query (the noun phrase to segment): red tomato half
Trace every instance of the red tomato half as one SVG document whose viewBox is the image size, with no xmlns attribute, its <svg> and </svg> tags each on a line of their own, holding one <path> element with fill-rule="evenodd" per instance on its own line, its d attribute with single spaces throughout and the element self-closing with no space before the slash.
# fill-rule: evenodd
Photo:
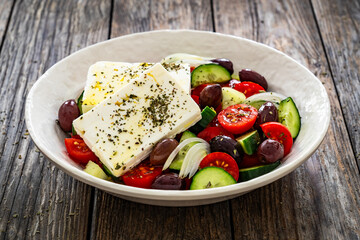
<svg viewBox="0 0 360 240">
<path fill-rule="evenodd" d="M 245 168 L 256 167 L 254 166 L 264 165 L 264 163 L 260 162 L 258 157 L 257 156 L 256 152 L 255 154 L 251 155 L 244 154 L 243 159 L 239 165 L 239 167 L 240 169 Z"/>
<path fill-rule="evenodd" d="M 82 139 L 72 138 L 66 138 L 65 141 L 65 146 L 69 155 L 71 159 L 80 164 L 85 165 L 91 160 L 92 161 L 96 163 L 100 163 L 97 157 L 88 147 Z"/>
<path fill-rule="evenodd" d="M 265 89 L 258 84 L 251 82 L 245 82 L 247 81 L 235 84 L 233 88 L 238 91 L 239 91 L 245 94 L 246 98 L 247 98 L 253 95 L 261 92 L 265 92 Z"/>
<path fill-rule="evenodd" d="M 222 111 L 218 114 L 218 120 L 222 127 L 230 132 L 234 134 L 240 134 L 245 132 L 251 128 L 254 124 L 256 120 L 258 114 L 257 109 L 251 106 L 243 104 L 238 104 L 236 105 L 230 106 Z"/>
<path fill-rule="evenodd" d="M 195 95 L 191 95 L 191 96 L 195 102 L 199 105 L 199 96 Z"/>
<path fill-rule="evenodd" d="M 208 125 L 208 127 L 216 127 L 220 126 L 221 128 L 221 124 L 219 122 L 217 117 L 215 117 Z"/>
<path fill-rule="evenodd" d="M 279 141 L 284 147 L 284 156 L 286 156 L 290 151 L 293 144 L 293 139 L 290 132 L 287 127 L 277 122 L 269 122 L 259 125 L 267 138 Z"/>
<path fill-rule="evenodd" d="M 236 162 L 231 156 L 226 153 L 220 152 L 213 152 L 204 157 L 199 166 L 200 169 L 210 166 L 213 166 L 222 168 L 234 177 L 235 180 L 238 181 L 239 175 L 239 168 Z"/>
<path fill-rule="evenodd" d="M 149 161 L 146 161 L 139 164 L 139 165 L 125 173 L 122 177 L 123 180 L 126 185 L 136 187 L 143 188 L 147 188 L 147 189 L 151 188 L 151 184 L 152 184 L 156 177 L 162 173 L 162 167 L 160 166 L 155 166 L 151 165 Z"/>
<path fill-rule="evenodd" d="M 220 135 L 224 135 L 229 137 L 233 139 L 235 139 L 233 135 L 234 134 L 232 134 L 223 128 L 221 127 L 207 127 L 196 136 L 200 138 L 201 138 L 208 142 L 213 138 Z"/>
</svg>

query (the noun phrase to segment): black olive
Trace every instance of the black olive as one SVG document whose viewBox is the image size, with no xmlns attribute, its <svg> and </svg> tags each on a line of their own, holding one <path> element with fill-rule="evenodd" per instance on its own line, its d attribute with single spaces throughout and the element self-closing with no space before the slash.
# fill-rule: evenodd
<svg viewBox="0 0 360 240">
<path fill-rule="evenodd" d="M 240 164 L 242 160 L 243 152 L 241 145 L 235 140 L 227 136 L 220 135 L 215 137 L 210 141 L 210 144 L 211 152 L 223 152 L 228 154 L 235 159 L 238 164 Z"/>
</svg>

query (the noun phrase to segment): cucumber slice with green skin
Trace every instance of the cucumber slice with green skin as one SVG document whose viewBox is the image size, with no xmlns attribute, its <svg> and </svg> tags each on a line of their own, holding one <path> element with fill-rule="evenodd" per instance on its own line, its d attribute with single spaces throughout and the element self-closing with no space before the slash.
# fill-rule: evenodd
<svg viewBox="0 0 360 240">
<path fill-rule="evenodd" d="M 223 83 L 229 81 L 231 78 L 229 71 L 225 68 L 217 64 L 209 63 L 211 64 L 205 64 L 201 65 L 194 69 L 192 73 L 191 74 L 191 85 L 193 88 L 198 86 L 202 84 L 211 83 Z"/>
<path fill-rule="evenodd" d="M 103 170 L 108 177 L 109 178 L 110 178 L 115 182 L 120 183 L 121 181 L 119 180 L 121 179 L 113 175 L 109 169 L 103 164 L 103 166 L 102 164 Z"/>
<path fill-rule="evenodd" d="M 77 103 L 80 113 L 81 116 L 83 113 L 82 109 L 83 97 L 84 91 L 83 91 L 77 100 Z"/>
<path fill-rule="evenodd" d="M 243 135 L 236 139 L 240 144 L 247 155 L 251 155 L 255 153 L 258 146 L 261 142 L 260 136 L 257 130 L 254 130 L 254 131 L 247 133 Z"/>
<path fill-rule="evenodd" d="M 299 133 L 301 125 L 301 121 L 299 112 L 296 106 L 296 105 L 291 97 L 289 97 L 281 101 L 278 110 L 279 118 L 279 122 L 284 125 L 288 128 L 291 134 L 292 138 L 296 138 Z"/>
<path fill-rule="evenodd" d="M 213 119 L 216 115 L 216 111 L 214 109 L 207 106 L 201 111 L 202 119 L 189 129 L 192 132 L 196 134 L 197 134 L 206 128 L 206 127 Z"/>
<path fill-rule="evenodd" d="M 101 179 L 108 180 L 108 176 L 105 173 L 101 168 L 100 166 L 95 163 L 91 161 L 89 161 L 86 166 L 84 170 L 87 173 L 93 176 Z"/>
<path fill-rule="evenodd" d="M 280 165 L 280 161 L 279 161 L 266 165 L 257 166 L 249 168 L 241 169 L 239 171 L 239 180 L 242 181 L 247 181 L 255 178 L 268 173 L 272 171 Z"/>
<path fill-rule="evenodd" d="M 230 106 L 242 103 L 243 102 L 246 100 L 246 96 L 241 92 L 229 87 L 222 87 L 222 97 L 223 95 L 222 102 L 222 109 L 224 109 Z"/>
<path fill-rule="evenodd" d="M 237 183 L 236 182 L 236 181 L 228 172 L 221 168 L 217 167 L 205 167 L 196 173 L 193 178 L 192 182 L 190 186 L 190 190 L 194 190 L 212 188 L 220 187 L 229 185 Z"/>
<path fill-rule="evenodd" d="M 196 144 L 198 142 L 192 142 L 183 147 L 179 152 L 169 167 L 171 169 L 180 171 L 181 167 L 186 155 L 190 148 Z M 180 138 L 180 143 L 186 139 L 195 137 L 197 136 L 193 133 L 189 131 L 185 131 L 182 135 L 181 140 Z"/>
</svg>

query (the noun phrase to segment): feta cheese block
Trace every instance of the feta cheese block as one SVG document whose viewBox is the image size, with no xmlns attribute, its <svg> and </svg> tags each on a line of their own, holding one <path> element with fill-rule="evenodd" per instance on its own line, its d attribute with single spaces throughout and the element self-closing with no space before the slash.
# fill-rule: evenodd
<svg viewBox="0 0 360 240">
<path fill-rule="evenodd" d="M 119 176 L 139 163 L 148 156 L 154 145 L 160 140 L 166 138 L 173 138 L 177 134 L 184 131 L 193 125 L 201 119 L 201 110 L 191 97 L 170 74 L 162 65 L 158 63 L 144 72 L 141 76 L 127 84 L 86 113 L 81 116 L 74 121 L 73 125 L 76 131 L 84 140 L 90 149 L 98 156 L 101 161 L 115 176 Z"/>
<path fill-rule="evenodd" d="M 116 92 L 132 80 L 139 77 L 141 75 L 148 69 L 154 65 L 153 63 L 135 63 L 111 62 L 101 61 L 91 65 L 88 71 L 87 79 L 82 101 L 82 109 L 84 113 L 87 112 L 106 98 Z M 188 64 L 168 63 L 170 64 L 162 64 L 169 72 L 180 84 L 184 90 L 190 92 L 190 68 Z"/>
</svg>

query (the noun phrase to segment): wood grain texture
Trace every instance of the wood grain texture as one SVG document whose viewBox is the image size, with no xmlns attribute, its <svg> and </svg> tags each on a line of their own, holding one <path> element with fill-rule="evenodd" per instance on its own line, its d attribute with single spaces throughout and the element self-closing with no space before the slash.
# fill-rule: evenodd
<svg viewBox="0 0 360 240">
<path fill-rule="evenodd" d="M 98 1 L 16 1 L 4 43 L 0 55 L 0 122 L 1 126 L 0 143 L 0 239 L 54 239 L 58 238 L 71 239 L 82 239 L 86 238 L 91 191 L 90 187 L 75 180 L 56 168 L 38 151 L 27 132 L 24 120 L 24 108 L 26 95 L 38 77 L 52 65 L 62 58 L 82 47 L 106 39 L 108 35 L 110 1 L 98 4 Z"/>
<path fill-rule="evenodd" d="M 127 34 L 152 30 L 169 29 L 191 29 L 212 31 L 213 29 L 210 0 L 158 0 L 135 1 L 121 0 L 115 0 L 111 33 L 111 38 Z"/>
<path fill-rule="evenodd" d="M 332 115 L 331 124 L 326 137 L 320 147 L 310 159 L 293 173 L 270 185 L 231 201 L 232 207 L 234 227 L 234 235 L 236 239 L 340 239 L 360 239 L 360 195 L 359 190 L 360 178 L 349 137 L 342 115 L 342 111 L 336 93 L 311 7 L 310 2 L 293 0 L 287 1 L 280 0 L 274 1 L 244 1 L 236 2 L 230 1 L 214 1 L 215 29 L 220 32 L 228 33 L 248 38 L 265 43 L 286 53 L 311 70 L 323 83 L 329 95 Z"/>
<path fill-rule="evenodd" d="M 353 149 L 357 158 L 358 167 L 360 172 L 360 1 L 354 0 L 347 0 L 343 1 L 337 0 L 330 1 L 314 0 L 312 2 L 319 27 L 321 30 L 321 35 L 325 48 L 332 75 L 345 119 L 347 127 L 351 140 Z"/>
<path fill-rule="evenodd" d="M 0 46 L 3 41 L 7 25 L 8 25 L 10 17 L 12 7 L 14 4 L 14 0 L 0 0 L 0 39 Z"/>
<path fill-rule="evenodd" d="M 91 239 L 231 239 L 231 224 L 230 220 L 228 202 L 224 202 L 209 206 L 182 208 L 177 208 L 157 207 L 134 203 L 119 199 L 97 189 L 93 219 Z M 212 30 L 211 9 L 210 1 L 123 1 L 115 1 L 111 36 L 114 37 L 135 32 L 163 29 L 171 29 L 186 28 L 204 30 Z"/>
<path fill-rule="evenodd" d="M 94 215 L 95 217 L 92 227 L 95 231 L 92 239 L 193 239 L 231 239 L 231 225 L 227 202 L 220 203 L 208 206 L 180 208 L 160 207 L 141 204 L 119 199 L 97 189 L 97 197 L 95 207 L 96 211 Z"/>
</svg>

